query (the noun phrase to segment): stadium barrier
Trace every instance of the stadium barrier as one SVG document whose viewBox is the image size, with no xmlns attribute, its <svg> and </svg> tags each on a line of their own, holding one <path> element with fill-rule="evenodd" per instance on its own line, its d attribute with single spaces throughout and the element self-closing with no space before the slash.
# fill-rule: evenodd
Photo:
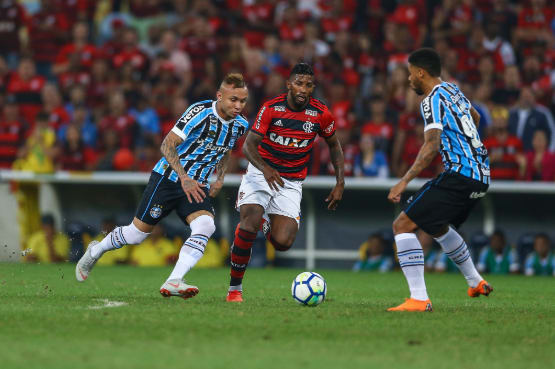
<svg viewBox="0 0 555 369">
<path fill-rule="evenodd" d="M 328 212 L 324 200 L 335 183 L 335 178 L 326 176 L 309 176 L 303 184 L 303 195 L 301 227 L 293 248 L 285 253 L 278 253 L 277 258 L 289 259 L 292 264 L 311 270 L 316 267 L 345 266 L 358 258 L 358 247 L 372 232 L 390 229 L 391 223 L 402 207 L 388 202 L 386 197 L 390 188 L 397 183 L 397 179 L 347 178 L 343 201 L 336 212 Z M 119 222 L 131 219 L 149 177 L 149 173 L 121 172 L 73 172 L 61 171 L 51 174 L 37 174 L 30 172 L 2 170 L 0 174 L 0 185 L 6 186 L 11 182 L 40 184 L 41 197 L 40 212 L 52 212 L 61 223 L 71 220 L 78 220 L 84 223 L 98 224 L 103 216 L 116 214 Z M 494 181 L 487 194 L 462 228 L 462 232 L 467 236 L 477 233 L 491 234 L 495 228 L 500 227 L 507 232 L 509 240 L 516 240 L 522 233 L 543 231 L 553 234 L 555 230 L 555 183 L 504 181 Z M 231 237 L 239 216 L 234 208 L 237 189 L 242 175 L 230 174 L 225 177 L 224 187 L 215 202 L 218 225 L 222 234 Z M 12 212 L 4 204 L 14 203 L 9 191 L 0 191 L 3 213 L 0 217 L 0 228 L 4 243 L 11 241 L 9 235 L 18 225 Z M 412 193 L 423 185 L 427 180 L 417 179 L 408 184 L 407 193 Z"/>
</svg>

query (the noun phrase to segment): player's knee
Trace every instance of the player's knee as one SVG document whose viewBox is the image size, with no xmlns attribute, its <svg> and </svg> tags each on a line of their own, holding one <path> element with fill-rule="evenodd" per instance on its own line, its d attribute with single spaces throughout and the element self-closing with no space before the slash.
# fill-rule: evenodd
<svg viewBox="0 0 555 369">
<path fill-rule="evenodd" d="M 215 232 L 216 228 L 214 220 L 211 216 L 207 215 L 201 215 L 190 222 L 191 234 L 201 234 L 207 237 L 211 237 L 214 232 Z"/>
<path fill-rule="evenodd" d="M 125 244 L 132 245 L 139 244 L 147 238 L 150 233 L 142 232 L 132 223 L 126 226 L 116 227 L 113 232 L 114 237 L 118 238 L 122 238 L 120 245 L 121 244 Z"/>
<path fill-rule="evenodd" d="M 396 218 L 392 225 L 392 230 L 395 235 L 403 233 L 409 233 L 415 231 L 415 229 L 412 223 L 406 216 L 404 218 L 401 214 L 400 216 Z"/>
<path fill-rule="evenodd" d="M 273 232 L 270 237 L 270 241 L 274 247 L 277 251 L 286 251 L 291 248 L 293 244 L 295 239 L 295 235 L 287 234 L 278 234 L 274 235 Z"/>
</svg>

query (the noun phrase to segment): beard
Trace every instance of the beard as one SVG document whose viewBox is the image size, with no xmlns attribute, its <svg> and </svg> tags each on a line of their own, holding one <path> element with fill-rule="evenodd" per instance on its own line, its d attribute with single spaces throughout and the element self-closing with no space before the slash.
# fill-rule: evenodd
<svg viewBox="0 0 555 369">
<path fill-rule="evenodd" d="M 417 95 L 423 95 L 424 93 L 422 86 L 419 83 L 418 85 L 413 83 L 412 85 L 411 83 L 411 88 L 414 90 Z"/>
</svg>

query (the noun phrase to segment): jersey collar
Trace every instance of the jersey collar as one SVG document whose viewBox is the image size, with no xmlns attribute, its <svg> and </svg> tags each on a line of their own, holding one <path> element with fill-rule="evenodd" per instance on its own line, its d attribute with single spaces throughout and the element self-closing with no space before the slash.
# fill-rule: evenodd
<svg viewBox="0 0 555 369">
<path fill-rule="evenodd" d="M 212 106 L 213 112 L 216 117 L 222 122 L 228 124 L 229 124 L 235 120 L 235 118 L 231 119 L 227 121 L 221 117 L 219 115 L 217 111 L 216 105 L 216 101 L 213 101 Z"/>
</svg>

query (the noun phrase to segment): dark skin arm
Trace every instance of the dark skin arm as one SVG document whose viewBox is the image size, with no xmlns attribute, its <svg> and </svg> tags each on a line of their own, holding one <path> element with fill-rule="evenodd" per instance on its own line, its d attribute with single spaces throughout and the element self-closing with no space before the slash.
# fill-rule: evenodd
<svg viewBox="0 0 555 369">
<path fill-rule="evenodd" d="M 479 127 L 480 119 L 481 119 L 480 115 L 473 106 L 472 108 L 471 106 L 470 113 L 471 115 L 475 124 L 477 130 Z"/>
<path fill-rule="evenodd" d="M 216 197 L 223 185 L 224 179 L 228 166 L 231 155 L 231 151 L 228 151 L 216 165 L 217 177 L 216 181 L 213 183 L 211 185 L 209 193 L 209 196 Z"/>
<path fill-rule="evenodd" d="M 340 143 L 335 134 L 330 137 L 326 138 L 326 142 L 329 148 L 331 161 L 335 171 L 336 179 L 336 184 L 328 196 L 325 201 L 329 202 L 328 207 L 329 210 L 335 210 L 341 200 L 344 189 L 345 184 L 344 177 L 344 158 L 342 149 Z"/>
<path fill-rule="evenodd" d="M 442 130 L 436 129 L 430 129 L 424 133 L 425 141 L 419 152 L 415 161 L 411 167 L 407 172 L 395 186 L 391 188 L 388 196 L 388 200 L 394 203 L 400 203 L 401 195 L 410 181 L 419 175 L 424 168 L 428 167 L 438 153 L 440 146 L 440 142 Z"/>
<path fill-rule="evenodd" d="M 270 188 L 279 191 L 279 186 L 284 187 L 284 182 L 278 171 L 268 165 L 259 154 L 258 147 L 264 136 L 250 131 L 247 136 L 243 146 L 242 150 L 249 162 L 262 172 Z"/>
<path fill-rule="evenodd" d="M 184 141 L 176 134 L 170 131 L 163 141 L 160 150 L 172 168 L 177 174 L 180 180 L 181 186 L 187 197 L 189 202 L 192 203 L 194 198 L 194 202 L 201 203 L 206 195 L 205 194 L 198 182 L 190 178 L 186 173 L 180 162 L 176 147 Z"/>
</svg>

